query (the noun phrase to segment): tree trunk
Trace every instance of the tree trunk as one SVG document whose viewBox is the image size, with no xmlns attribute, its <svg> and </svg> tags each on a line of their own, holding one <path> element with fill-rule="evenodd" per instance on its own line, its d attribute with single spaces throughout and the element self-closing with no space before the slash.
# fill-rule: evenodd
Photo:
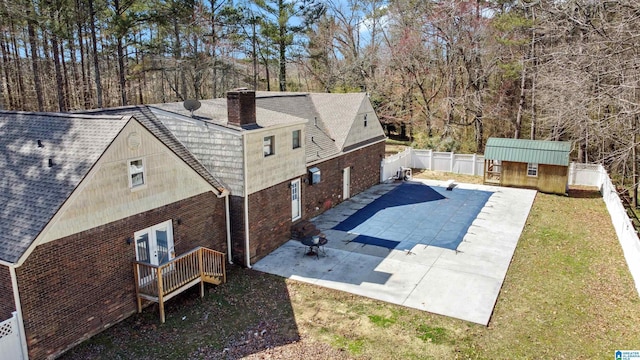
<svg viewBox="0 0 640 360">
<path fill-rule="evenodd" d="M 90 15 L 90 27 L 92 43 L 92 52 L 94 71 L 94 78 L 96 85 L 96 89 L 97 107 L 102 109 L 103 105 L 103 91 L 101 81 L 99 62 L 97 47 L 97 38 L 95 24 L 95 15 L 93 3 L 93 0 L 88 0 L 88 3 Z"/>
<path fill-rule="evenodd" d="M 35 15 L 31 7 L 33 5 L 29 5 L 26 10 L 27 20 L 28 35 L 30 46 L 31 58 L 33 75 L 34 85 L 36 96 L 37 107 L 38 111 L 44 111 L 44 103 L 39 65 L 39 58 L 37 48 L 35 29 L 36 24 Z"/>
<path fill-rule="evenodd" d="M 27 104 L 25 85 L 22 67 L 22 58 L 19 54 L 18 50 L 18 46 L 16 36 L 12 36 L 13 48 L 13 61 L 16 65 L 15 73 L 17 73 L 18 81 L 18 98 L 17 104 L 20 109 L 24 109 L 25 104 Z M 12 34 L 15 34 L 14 24 L 12 22 Z M 24 48 L 26 53 L 27 44 L 24 41 Z"/>
<path fill-rule="evenodd" d="M 279 37 L 278 41 L 279 49 L 279 65 L 280 69 L 279 74 L 279 88 L 281 92 L 287 91 L 286 90 L 286 28 L 287 24 L 282 22 L 285 17 L 285 6 L 283 0 L 278 0 L 279 12 Z"/>
<path fill-rule="evenodd" d="M 119 84 L 121 99 L 121 105 L 126 107 L 127 103 L 127 94 L 125 70 L 125 55 L 124 50 L 123 39 L 120 35 L 117 40 L 117 52 L 118 74 Z"/>
<path fill-rule="evenodd" d="M 57 100 L 59 112 L 66 112 L 67 110 L 65 105 L 64 92 L 64 80 L 62 74 L 60 62 L 60 58 L 58 37 L 55 31 L 51 31 L 51 36 L 53 55 L 53 60 L 55 73 L 56 87 Z M 56 19 L 55 14 L 52 6 L 50 12 L 51 19 Z"/>
<path fill-rule="evenodd" d="M 525 97 L 526 77 L 526 62 L 525 55 L 523 55 L 522 64 L 521 76 L 520 87 L 520 92 L 518 108 L 516 117 L 514 138 L 519 139 L 521 135 L 522 121 L 522 117 L 524 109 L 525 101 L 526 95 Z"/>
<path fill-rule="evenodd" d="M 86 70 L 84 38 L 83 29 L 82 14 L 84 13 L 81 8 L 80 1 L 76 0 L 75 4 L 76 8 L 76 21 L 79 50 L 80 60 L 80 70 L 82 85 L 82 108 L 86 109 L 90 108 L 90 99 L 88 91 L 89 87 Z M 75 55 L 75 47 L 73 44 L 73 39 L 70 39 L 70 50 L 72 53 L 72 59 L 76 73 L 77 78 L 77 67 Z M 80 80 L 76 80 L 77 83 Z"/>
<path fill-rule="evenodd" d="M 12 109 L 14 105 L 12 90 L 11 78 L 9 74 L 9 51 L 8 44 L 4 41 L 4 37 L 0 37 L 0 50 L 2 58 L 2 68 L 4 69 L 3 74 L 4 79 L 3 83 L 4 83 L 3 87 L 0 91 L 4 91 L 6 87 L 6 91 L 7 103 L 4 102 L 4 95 L 0 96 L 0 105 L 3 110 L 7 106 Z"/>
<path fill-rule="evenodd" d="M 633 134 L 632 145 L 632 165 L 633 187 L 633 208 L 636 209 L 638 208 L 638 173 L 637 150 L 637 129 L 638 115 L 635 115 L 633 121 L 633 125 L 632 130 Z"/>
</svg>

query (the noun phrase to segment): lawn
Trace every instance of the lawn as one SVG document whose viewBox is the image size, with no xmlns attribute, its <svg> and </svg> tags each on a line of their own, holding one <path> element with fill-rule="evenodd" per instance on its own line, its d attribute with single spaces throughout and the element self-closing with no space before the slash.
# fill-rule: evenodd
<svg viewBox="0 0 640 360">
<path fill-rule="evenodd" d="M 439 359 L 443 358 L 478 359 L 549 358 L 584 359 L 613 358 L 614 349 L 640 349 L 640 302 L 602 199 L 593 192 L 573 190 L 569 197 L 538 194 L 514 256 L 488 327 L 449 318 L 235 267 L 229 270 L 227 284 L 209 288 L 204 299 L 199 298 L 197 289 L 172 300 L 167 304 L 167 322 L 160 325 L 155 306 L 150 306 L 140 315 L 135 315 L 94 337 L 64 355 L 63 359 L 186 359 L 271 358 Z"/>
</svg>

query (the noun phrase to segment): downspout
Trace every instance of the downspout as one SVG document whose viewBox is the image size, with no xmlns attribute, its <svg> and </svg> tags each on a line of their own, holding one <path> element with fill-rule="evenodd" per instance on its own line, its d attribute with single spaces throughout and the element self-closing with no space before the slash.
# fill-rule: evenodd
<svg viewBox="0 0 640 360">
<path fill-rule="evenodd" d="M 18 316 L 18 320 L 20 335 L 23 357 L 23 359 L 28 359 L 28 349 L 26 339 L 26 334 L 24 326 L 23 319 L 21 304 L 19 293 L 17 278 L 14 266 L 9 266 L 10 275 L 12 284 L 15 306 L 16 312 Z"/>
<path fill-rule="evenodd" d="M 231 243 L 230 216 L 229 194 L 228 192 L 225 197 L 225 205 L 226 227 L 226 232 L 228 260 L 229 264 L 233 264 Z"/>
<path fill-rule="evenodd" d="M 244 206 L 245 248 L 245 261 L 247 268 L 251 269 L 250 256 L 250 247 L 249 224 L 248 198 L 247 183 L 248 183 L 247 176 L 247 153 L 246 134 L 242 134 L 243 142 L 243 184 Z"/>
</svg>

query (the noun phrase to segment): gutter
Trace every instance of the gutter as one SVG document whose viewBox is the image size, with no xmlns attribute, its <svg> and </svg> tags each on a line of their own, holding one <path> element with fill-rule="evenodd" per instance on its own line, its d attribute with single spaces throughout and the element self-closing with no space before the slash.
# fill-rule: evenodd
<svg viewBox="0 0 640 360">
<path fill-rule="evenodd" d="M 245 248 L 245 263 L 247 268 L 251 269 L 250 256 L 250 247 L 249 224 L 249 213 L 248 208 L 249 204 L 248 199 L 247 182 L 247 151 L 246 134 L 242 134 L 243 144 L 243 184 L 244 206 Z"/>
<path fill-rule="evenodd" d="M 349 150 L 347 151 L 340 151 L 336 154 L 329 156 L 325 158 L 319 159 L 312 161 L 304 163 L 306 167 L 312 166 L 323 163 L 323 162 L 334 159 L 339 157 L 362 149 L 366 147 L 380 143 L 386 141 L 386 136 L 385 138 L 369 143 L 365 144 Z"/>
<path fill-rule="evenodd" d="M 22 355 L 22 359 L 29 359 L 28 353 L 28 349 L 26 339 L 26 334 L 24 326 L 22 313 L 21 302 L 19 294 L 16 272 L 14 266 L 9 266 L 11 280 L 13 291 L 14 300 L 16 312 L 18 316 L 18 322 L 20 334 L 20 339 L 23 357 Z"/>
<path fill-rule="evenodd" d="M 233 264 L 232 254 L 231 233 L 230 226 L 231 228 L 230 219 L 230 210 L 229 199 L 229 195 L 228 191 L 225 195 L 225 204 L 226 230 L 227 248 L 228 260 L 229 264 Z"/>
</svg>

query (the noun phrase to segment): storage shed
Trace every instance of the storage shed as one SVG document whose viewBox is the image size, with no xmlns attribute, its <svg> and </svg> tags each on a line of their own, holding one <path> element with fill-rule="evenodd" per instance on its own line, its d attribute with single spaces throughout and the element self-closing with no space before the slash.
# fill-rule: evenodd
<svg viewBox="0 0 640 360">
<path fill-rule="evenodd" d="M 498 138 L 488 138 L 486 145 L 484 159 L 484 183 L 505 186 L 532 188 L 548 193 L 566 194 L 567 190 L 569 159 L 572 143 L 565 141 L 552 141 L 530 140 Z"/>
</svg>

